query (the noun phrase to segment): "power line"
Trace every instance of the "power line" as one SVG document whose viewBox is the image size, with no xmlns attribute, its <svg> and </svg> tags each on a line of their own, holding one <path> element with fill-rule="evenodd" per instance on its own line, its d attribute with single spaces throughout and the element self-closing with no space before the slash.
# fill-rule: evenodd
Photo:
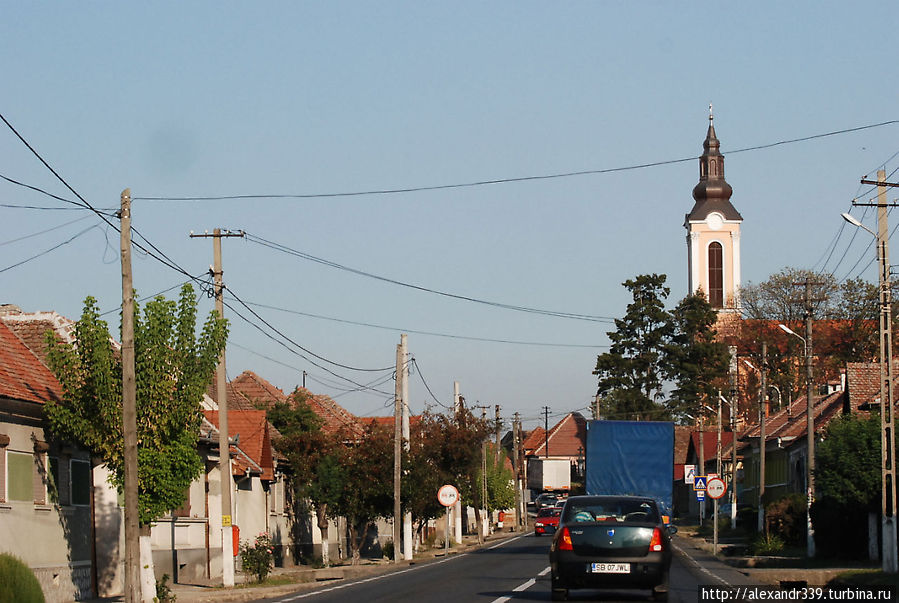
<svg viewBox="0 0 899 603">
<path fill-rule="evenodd" d="M 48 254 L 53 251 L 73 241 L 88 232 L 98 227 L 99 226 L 95 224 L 74 235 L 68 239 L 41 252 L 21 261 L 1 269 L 0 268 L 0 273 L 2 273 Z"/>
<path fill-rule="evenodd" d="M 637 164 L 619 167 L 573 171 L 551 174 L 491 179 L 462 183 L 386 189 L 375 189 L 347 192 L 299 194 L 257 194 L 206 196 L 158 196 L 134 197 L 135 200 L 156 201 L 207 201 L 265 199 L 308 199 L 398 194 L 467 188 L 494 185 L 605 174 L 637 170 L 695 161 L 696 156 Z M 728 154 L 733 154 L 767 149 L 779 146 L 802 142 L 896 124 L 899 120 L 891 120 L 883 122 L 839 130 L 733 150 L 723 151 Z"/>
<path fill-rule="evenodd" d="M 278 251 L 327 266 L 384 282 L 453 299 L 486 305 L 497 308 L 569 319 L 613 323 L 615 318 L 608 317 L 548 310 L 489 301 L 477 298 L 447 292 L 404 282 L 342 265 L 262 238 L 246 232 L 246 240 Z"/>
<path fill-rule="evenodd" d="M 546 347 L 578 348 L 587 349 L 607 348 L 607 345 L 580 344 L 573 344 L 511 340 L 459 335 L 394 327 L 332 317 L 289 309 L 256 302 L 246 301 L 247 305 L 318 319 L 345 324 L 374 328 L 392 331 L 463 340 L 520 345 Z"/>
</svg>

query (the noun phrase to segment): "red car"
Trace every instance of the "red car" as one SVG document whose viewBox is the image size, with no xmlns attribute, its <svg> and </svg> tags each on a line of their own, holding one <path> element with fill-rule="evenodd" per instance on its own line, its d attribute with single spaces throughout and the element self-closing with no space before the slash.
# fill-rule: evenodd
<svg viewBox="0 0 899 603">
<path fill-rule="evenodd" d="M 547 534 L 553 534 L 556 530 L 558 526 L 561 512 L 561 507 L 543 507 L 538 511 L 535 523 L 535 536 Z"/>
</svg>

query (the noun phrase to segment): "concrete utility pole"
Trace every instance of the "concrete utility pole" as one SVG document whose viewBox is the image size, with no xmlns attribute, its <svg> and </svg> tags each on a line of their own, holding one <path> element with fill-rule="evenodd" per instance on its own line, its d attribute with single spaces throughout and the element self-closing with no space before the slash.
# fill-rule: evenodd
<svg viewBox="0 0 899 603">
<path fill-rule="evenodd" d="M 399 562 L 402 552 L 401 542 L 402 532 L 401 492 L 402 440 L 402 376 L 404 356 L 402 344 L 398 344 L 396 351 L 395 412 L 394 411 L 395 426 L 394 449 L 394 502 L 393 527 L 394 563 Z"/>
<path fill-rule="evenodd" d="M 815 497 L 814 474 L 815 461 L 814 457 L 815 451 L 815 440 L 813 388 L 813 367 L 812 328 L 812 316 L 813 310 L 811 292 L 812 282 L 806 278 L 805 285 L 806 332 L 806 364 L 807 396 L 807 453 L 808 457 L 807 464 L 807 558 L 815 557 L 814 529 L 811 516 L 811 508 Z"/>
<path fill-rule="evenodd" d="M 410 429 L 409 390 L 409 360 L 407 334 L 401 334 L 401 343 L 403 360 L 402 375 L 402 430 L 404 446 L 404 451 L 409 455 L 411 434 Z M 411 512 L 407 511 L 403 517 L 403 555 L 405 559 L 411 561 L 413 558 L 413 525 Z"/>
<path fill-rule="evenodd" d="M 548 458 L 549 454 L 548 453 L 548 415 L 550 410 L 548 406 L 543 406 L 544 416 L 544 421 L 545 425 L 544 434 L 545 441 L 544 452 L 544 457 Z"/>
<path fill-rule="evenodd" d="M 495 455 L 496 463 L 499 468 L 502 469 L 501 460 L 501 434 L 502 424 L 500 412 L 501 408 L 498 404 L 495 407 L 495 448 L 496 446 Z"/>
<path fill-rule="evenodd" d="M 696 475 L 702 476 L 706 475 L 705 469 L 704 444 L 704 433 L 703 429 L 705 406 L 701 401 L 700 403 L 699 416 L 699 439 L 698 448 L 699 466 Z M 705 507 L 705 498 L 699 500 L 699 525 L 703 526 Z"/>
<path fill-rule="evenodd" d="M 219 467 L 221 498 L 221 523 L 222 579 L 224 587 L 233 587 L 235 578 L 232 526 L 232 478 L 230 458 L 230 445 L 228 423 L 228 411 L 226 365 L 226 356 L 224 348 L 220 357 L 216 375 L 216 389 L 219 423 Z M 220 319 L 224 317 L 223 293 L 224 289 L 222 262 L 221 239 L 225 237 L 244 237 L 244 232 L 224 232 L 219 228 L 215 228 L 212 234 L 206 233 L 198 235 L 190 233 L 191 238 L 213 238 L 214 264 L 213 269 L 215 301 L 215 307 Z"/>
<path fill-rule="evenodd" d="M 122 289 L 122 376 L 124 455 L 125 545 L 125 600 L 129 603 L 141 602 L 139 545 L 138 468 L 136 410 L 135 350 L 134 341 L 134 297 L 131 262 L 131 189 L 125 189 L 121 194 L 121 255 Z"/>
<path fill-rule="evenodd" d="M 880 297 L 880 381 L 882 462 L 882 571 L 895 574 L 899 569 L 899 560 L 897 560 L 897 512 L 895 470 L 895 433 L 892 350 L 891 299 L 891 277 L 888 248 L 889 234 L 887 221 L 888 205 L 886 195 L 886 187 L 899 187 L 899 184 L 886 182 L 885 170 L 878 170 L 876 182 L 862 180 L 862 184 L 873 184 L 878 186 L 877 209 L 878 231 L 876 235 L 878 248 Z"/>
<path fill-rule="evenodd" d="M 731 447 L 732 456 L 731 461 L 731 471 L 730 490 L 729 494 L 731 505 L 731 528 L 736 529 L 737 505 L 737 490 L 736 485 L 737 471 L 736 422 L 736 416 L 738 396 L 737 380 L 738 374 L 737 351 L 736 346 L 730 346 L 731 360 L 731 386 L 730 409 Z"/>
<path fill-rule="evenodd" d="M 765 473 L 766 467 L 765 463 L 766 459 L 766 422 L 768 414 L 767 403 L 768 398 L 767 391 L 767 342 L 762 341 L 762 355 L 760 377 L 759 402 L 760 442 L 759 481 L 758 498 L 757 529 L 758 533 L 767 532 L 767 524 L 765 520 L 765 509 L 764 500 L 766 475 Z"/>
<path fill-rule="evenodd" d="M 462 544 L 462 503 L 460 498 L 455 504 L 453 508 L 454 516 L 454 537 L 457 544 Z M 463 410 L 462 406 L 463 400 L 460 391 L 459 382 L 454 381 L 454 396 L 453 398 L 454 418 L 457 423 Z"/>
<path fill-rule="evenodd" d="M 519 451 L 519 433 L 520 423 L 519 414 L 517 411 L 513 416 L 512 432 L 513 448 L 512 457 L 513 469 L 513 473 L 515 477 L 515 488 L 516 530 L 520 529 L 522 524 L 522 510 L 521 481 Z"/>
</svg>

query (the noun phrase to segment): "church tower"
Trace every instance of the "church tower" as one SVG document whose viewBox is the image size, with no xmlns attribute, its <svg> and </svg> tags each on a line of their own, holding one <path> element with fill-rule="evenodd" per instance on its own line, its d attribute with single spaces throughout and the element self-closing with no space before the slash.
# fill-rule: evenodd
<svg viewBox="0 0 899 603">
<path fill-rule="evenodd" d="M 703 144 L 704 151 L 699 160 L 700 181 L 693 189 L 694 207 L 685 217 L 686 238 L 688 253 L 689 289 L 691 294 L 701 290 L 714 308 L 721 312 L 739 312 L 738 290 L 741 284 L 740 261 L 740 237 L 742 218 L 730 201 L 733 190 L 724 177 L 724 157 L 720 152 L 720 143 L 715 134 L 712 111 L 710 104 L 709 125 L 707 136 Z"/>
</svg>

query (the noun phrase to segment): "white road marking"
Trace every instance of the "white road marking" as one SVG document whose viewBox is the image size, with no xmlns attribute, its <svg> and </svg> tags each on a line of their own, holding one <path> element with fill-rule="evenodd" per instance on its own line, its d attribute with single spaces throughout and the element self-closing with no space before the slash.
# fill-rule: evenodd
<svg viewBox="0 0 899 603">
<path fill-rule="evenodd" d="M 512 592 L 521 592 L 527 589 L 536 584 L 536 578 L 532 578 L 514 588 L 513 588 Z M 491 603 L 504 603 L 510 600 L 512 597 L 501 597 L 496 599 Z M 551 568 L 549 566 L 538 573 L 538 577 L 543 576 L 550 572 Z"/>
<path fill-rule="evenodd" d="M 512 542 L 524 537 L 528 536 L 528 534 L 524 534 L 516 537 L 504 540 L 499 543 L 489 547 L 485 550 L 492 550 L 502 546 L 510 542 Z"/>
</svg>

